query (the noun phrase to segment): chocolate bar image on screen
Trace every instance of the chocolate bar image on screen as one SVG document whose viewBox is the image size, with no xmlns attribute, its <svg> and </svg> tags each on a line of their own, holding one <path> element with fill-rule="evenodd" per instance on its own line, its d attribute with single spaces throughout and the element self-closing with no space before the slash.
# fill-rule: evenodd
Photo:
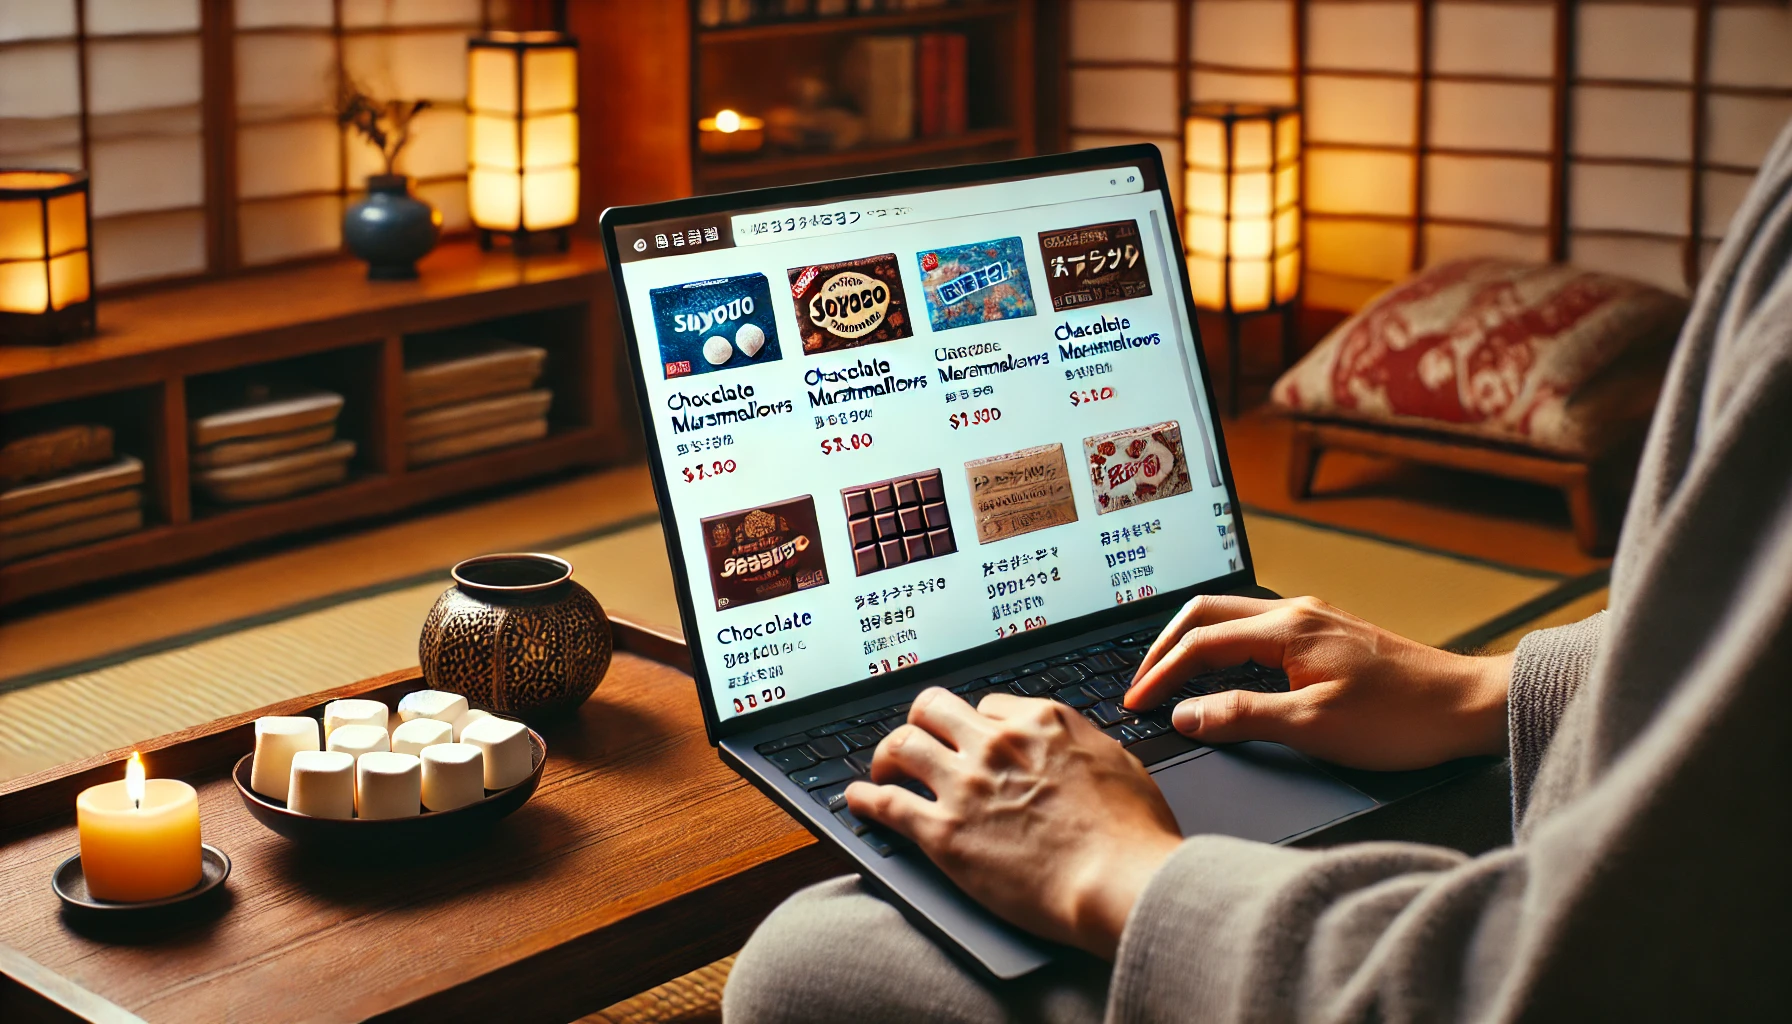
<svg viewBox="0 0 1792 1024">
<path fill-rule="evenodd" d="M 985 544 L 1078 520 L 1063 445 L 1054 443 L 967 462 L 964 467 L 972 498 L 979 543 Z"/>
<path fill-rule="evenodd" d="M 817 530 L 817 514 L 812 496 L 804 496 L 701 519 L 701 523 L 717 610 L 723 610 L 825 585 L 828 581 L 824 556 Z"/>
<path fill-rule="evenodd" d="M 841 490 L 858 576 L 956 552 L 956 544 L 944 498 L 941 471 L 936 469 Z"/>
<path fill-rule="evenodd" d="M 1179 426 L 1174 420 L 1146 426 L 1111 432 L 1085 438 L 1083 444 L 1099 516 L 1145 502 L 1189 492 L 1192 488 Z"/>
<path fill-rule="evenodd" d="M 805 355 L 813 355 L 914 336 L 895 253 L 889 253 L 852 260 L 790 269 L 788 273 Z"/>
<path fill-rule="evenodd" d="M 1127 220 L 1039 233 L 1040 250 L 1047 269 L 1047 282 L 1054 312 L 1151 295 L 1149 273 L 1137 221 Z"/>
</svg>

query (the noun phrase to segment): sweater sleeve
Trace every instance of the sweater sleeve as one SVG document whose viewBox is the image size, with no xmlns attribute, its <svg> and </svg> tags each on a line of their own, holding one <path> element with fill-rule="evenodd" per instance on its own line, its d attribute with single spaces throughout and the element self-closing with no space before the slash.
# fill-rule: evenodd
<svg viewBox="0 0 1792 1024">
<path fill-rule="evenodd" d="M 1508 724 L 1514 822 L 1523 818 L 1542 759 L 1569 704 L 1590 671 L 1599 647 L 1606 613 L 1601 612 L 1577 623 L 1528 633 L 1516 648 L 1508 699 Z"/>
</svg>

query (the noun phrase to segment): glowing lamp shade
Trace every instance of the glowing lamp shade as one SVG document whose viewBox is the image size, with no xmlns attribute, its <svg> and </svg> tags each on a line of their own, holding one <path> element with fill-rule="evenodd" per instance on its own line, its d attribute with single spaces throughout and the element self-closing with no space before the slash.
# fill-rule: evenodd
<svg viewBox="0 0 1792 1024">
<path fill-rule="evenodd" d="M 1184 131 L 1186 174 L 1183 197 L 1187 259 L 1195 301 L 1200 307 L 1234 313 L 1249 313 L 1274 309 L 1298 298 L 1300 278 L 1300 115 L 1292 108 L 1226 103 L 1200 103 L 1187 108 Z"/>
<path fill-rule="evenodd" d="M 488 247 L 493 232 L 519 237 L 534 232 L 561 231 L 562 246 L 579 213 L 577 41 L 559 32 L 533 31 L 529 32 L 492 32 L 469 39 L 469 189 L 471 218 Z"/>
<path fill-rule="evenodd" d="M 93 269 L 90 251 L 89 178 L 81 171 L 0 169 L 0 341 L 30 343 L 55 342 L 92 334 L 95 326 Z"/>
</svg>

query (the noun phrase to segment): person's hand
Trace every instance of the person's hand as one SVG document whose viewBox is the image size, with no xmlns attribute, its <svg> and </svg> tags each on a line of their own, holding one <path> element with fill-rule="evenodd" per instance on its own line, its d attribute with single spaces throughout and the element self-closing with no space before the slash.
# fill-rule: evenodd
<svg viewBox="0 0 1792 1024">
<path fill-rule="evenodd" d="M 1512 658 L 1457 655 L 1411 641 L 1309 597 L 1281 601 L 1208 594 L 1190 600 L 1149 649 L 1123 701 L 1127 709 L 1142 710 L 1158 706 L 1199 673 L 1251 662 L 1285 670 L 1292 688 L 1287 694 L 1229 690 L 1183 701 L 1173 710 L 1172 723 L 1179 732 L 1210 743 L 1271 740 L 1346 766 L 1380 770 L 1419 768 L 1474 754 L 1503 754 L 1506 749 L 1506 705 Z"/>
<path fill-rule="evenodd" d="M 853 814 L 884 824 L 912 840 L 968 894 L 1005 919 L 1036 934 L 1112 959 L 1128 914 L 1152 874 L 1182 839 L 1172 813 L 1139 760 L 1069 707 L 1055 701 L 996 694 L 984 698 L 977 709 L 947 690 L 932 687 L 914 699 L 907 722 L 882 739 L 873 756 L 872 783 L 854 782 L 845 793 Z M 936 794 L 932 801 L 894 783 L 907 779 L 919 782 Z"/>
</svg>

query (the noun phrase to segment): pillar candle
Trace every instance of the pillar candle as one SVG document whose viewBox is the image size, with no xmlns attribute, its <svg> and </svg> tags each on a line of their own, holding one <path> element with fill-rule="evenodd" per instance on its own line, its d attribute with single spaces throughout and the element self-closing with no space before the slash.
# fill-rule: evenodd
<svg viewBox="0 0 1792 1024">
<path fill-rule="evenodd" d="M 201 879 L 200 825 L 196 791 L 187 783 L 172 779 L 146 779 L 140 756 L 133 753 L 125 780 L 97 785 L 82 792 L 77 799 L 77 820 L 82 868 L 89 893 L 96 899 L 123 902 L 140 902 L 176 895 L 197 886 Z"/>
</svg>

